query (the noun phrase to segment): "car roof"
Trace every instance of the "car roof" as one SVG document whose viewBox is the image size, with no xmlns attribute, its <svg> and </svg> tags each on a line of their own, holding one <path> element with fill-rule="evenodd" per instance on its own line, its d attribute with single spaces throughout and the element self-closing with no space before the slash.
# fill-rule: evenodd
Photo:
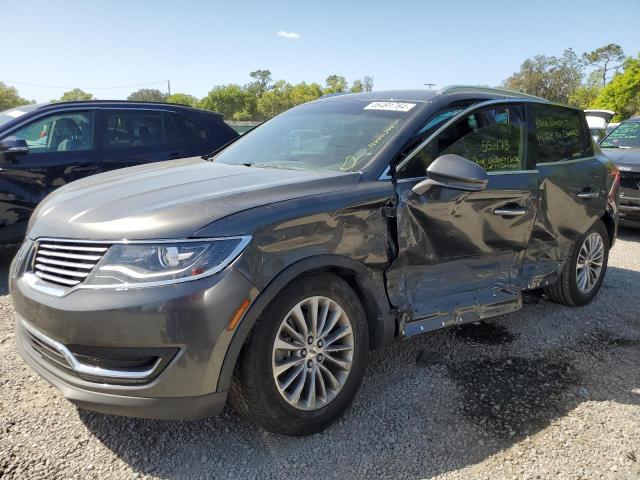
<svg viewBox="0 0 640 480">
<path fill-rule="evenodd" d="M 323 96 L 320 100 L 327 101 L 339 101 L 351 99 L 355 100 L 376 101 L 398 101 L 427 102 L 440 95 L 467 94 L 471 96 L 479 94 L 485 95 L 496 98 L 520 98 L 536 100 L 542 102 L 549 102 L 544 98 L 499 88 L 465 85 L 451 85 L 438 90 L 399 90 L 379 91 L 356 93 L 331 94 Z"/>
<path fill-rule="evenodd" d="M 57 102 L 39 105 L 35 110 L 42 112 L 59 108 L 76 107 L 118 107 L 125 108 L 150 106 L 155 107 L 187 109 L 222 117 L 220 113 L 202 109 L 182 104 L 162 102 L 139 101 L 119 100 L 88 100 L 84 101 L 79 101 Z"/>
</svg>

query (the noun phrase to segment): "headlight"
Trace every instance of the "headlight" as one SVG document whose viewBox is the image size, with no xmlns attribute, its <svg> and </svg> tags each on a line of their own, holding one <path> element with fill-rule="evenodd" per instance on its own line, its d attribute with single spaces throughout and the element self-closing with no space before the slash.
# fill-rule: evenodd
<svg viewBox="0 0 640 480">
<path fill-rule="evenodd" d="M 236 258 L 247 245 L 251 237 L 245 236 L 202 240 L 149 243 L 145 242 L 116 244 L 109 249 L 86 280 L 84 285 L 105 286 L 137 286 L 163 284 L 193 280 L 216 273 L 224 268 Z"/>
</svg>

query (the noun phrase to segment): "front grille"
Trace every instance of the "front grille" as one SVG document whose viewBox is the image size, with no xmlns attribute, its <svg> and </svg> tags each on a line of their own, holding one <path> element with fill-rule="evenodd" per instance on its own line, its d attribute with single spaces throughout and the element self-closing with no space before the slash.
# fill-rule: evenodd
<svg viewBox="0 0 640 480">
<path fill-rule="evenodd" d="M 53 240 L 43 240 L 37 243 L 36 251 L 33 261 L 33 273 L 46 282 L 66 287 L 73 287 L 83 282 L 111 245 L 77 242 L 72 242 Z"/>
<path fill-rule="evenodd" d="M 640 173 L 632 172 L 620 172 L 621 174 L 620 186 L 623 188 L 636 190 L 640 189 Z"/>
</svg>

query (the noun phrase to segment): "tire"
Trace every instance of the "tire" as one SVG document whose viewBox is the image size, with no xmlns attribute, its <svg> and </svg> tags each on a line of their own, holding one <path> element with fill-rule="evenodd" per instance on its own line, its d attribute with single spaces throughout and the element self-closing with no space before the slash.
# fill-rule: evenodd
<svg viewBox="0 0 640 480">
<path fill-rule="evenodd" d="M 323 430 L 331 424 L 349 407 L 356 395 L 364 377 L 368 358 L 368 330 L 364 311 L 356 293 L 343 279 L 330 274 L 315 274 L 303 276 L 291 282 L 276 296 L 257 321 L 244 345 L 234 372 L 230 393 L 230 401 L 236 411 L 249 420 L 274 433 L 296 436 L 309 435 Z M 300 324 L 300 312 L 306 318 L 313 319 L 314 305 L 318 305 L 315 338 L 309 326 L 307 339 L 298 334 L 314 320 Z M 276 338 L 279 346 L 285 345 L 285 349 L 276 349 Z M 301 340 L 307 340 L 307 345 L 302 348 Z M 350 369 L 344 368 L 350 361 Z"/>
<path fill-rule="evenodd" d="M 609 250 L 609 238 L 607 230 L 604 224 L 599 219 L 586 233 L 579 237 L 570 249 L 568 259 L 564 265 L 557 281 L 555 284 L 545 287 L 544 291 L 552 300 L 558 303 L 570 306 L 582 306 L 590 303 L 598 292 L 605 276 L 607 267 Z M 577 267 L 579 259 L 584 252 L 583 247 L 588 249 L 586 245 L 589 239 L 598 238 L 600 239 L 602 248 L 601 263 L 597 278 L 593 284 L 586 290 L 580 286 L 578 271 Z M 595 262 L 592 266 L 596 266 Z"/>
</svg>

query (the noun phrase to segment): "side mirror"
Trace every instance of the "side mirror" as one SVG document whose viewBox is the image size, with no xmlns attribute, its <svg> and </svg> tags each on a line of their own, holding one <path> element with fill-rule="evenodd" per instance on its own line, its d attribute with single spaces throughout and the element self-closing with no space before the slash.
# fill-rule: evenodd
<svg viewBox="0 0 640 480">
<path fill-rule="evenodd" d="M 412 191 L 420 196 L 425 193 L 434 186 L 466 191 L 480 191 L 486 188 L 489 179 L 486 171 L 479 165 L 463 157 L 453 154 L 447 154 L 439 157 L 431 163 L 427 170 L 427 179 L 420 182 L 413 187 Z"/>
<path fill-rule="evenodd" d="M 26 154 L 30 151 L 26 141 L 23 139 L 6 139 L 1 141 L 0 142 L 0 162 L 7 163 L 11 160 L 16 156 Z"/>
</svg>

